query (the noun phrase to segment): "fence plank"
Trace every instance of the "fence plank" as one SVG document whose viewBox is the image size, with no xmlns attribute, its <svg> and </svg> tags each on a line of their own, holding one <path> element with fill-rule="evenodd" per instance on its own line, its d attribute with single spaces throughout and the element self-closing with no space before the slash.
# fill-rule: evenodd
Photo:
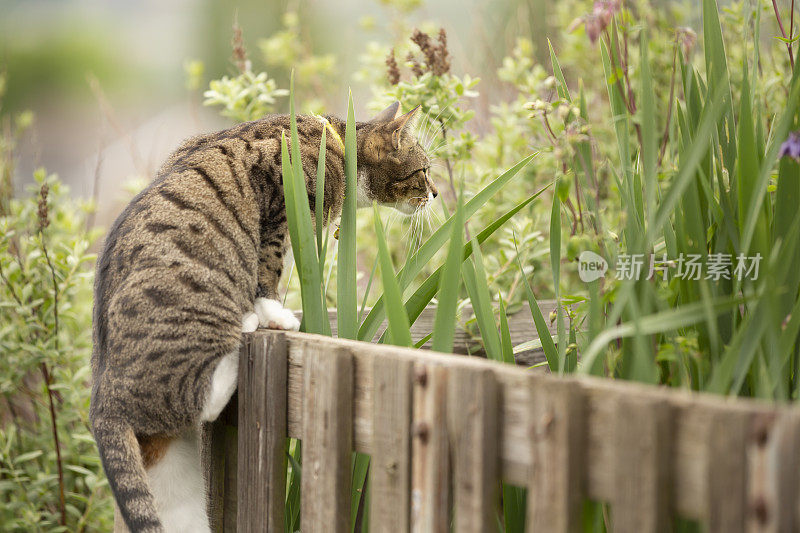
<svg viewBox="0 0 800 533">
<path fill-rule="evenodd" d="M 708 533 L 736 533 L 745 531 L 745 515 L 747 498 L 746 469 L 746 455 L 745 451 L 750 414 L 744 411 L 713 409 L 708 416 L 708 434 L 706 439 L 708 522 Z"/>
<path fill-rule="evenodd" d="M 566 380 L 558 382 L 531 374 L 529 387 L 531 420 L 529 425 L 532 437 L 532 473 L 529 481 L 527 531 L 546 531 L 555 533 L 576 531 L 580 529 L 581 511 L 586 492 L 585 471 L 586 457 L 586 401 L 577 382 Z"/>
<path fill-rule="evenodd" d="M 459 368 L 450 370 L 448 380 L 447 419 L 451 453 L 453 460 L 453 492 L 455 529 L 460 532 L 474 532 L 479 533 L 492 530 L 496 527 L 496 517 L 500 481 L 499 472 L 499 452 L 498 433 L 500 425 L 497 414 L 499 402 L 499 388 L 494 374 L 489 369 L 476 369 Z"/>
<path fill-rule="evenodd" d="M 672 453 L 671 446 L 671 413 L 668 404 L 652 397 L 641 395 L 618 395 L 616 401 L 614 468 L 616 483 L 612 512 L 615 533 L 643 533 L 668 531 L 670 524 L 670 461 Z"/>
<path fill-rule="evenodd" d="M 302 445 L 301 516 L 302 530 L 310 532 L 350 532 L 350 521 L 351 458 L 353 429 L 353 367 L 351 352 L 344 348 L 330 349 L 310 344 L 306 348 L 304 371 L 303 424 Z"/>
<path fill-rule="evenodd" d="M 747 518 L 747 530 L 753 532 L 774 533 L 796 531 L 797 493 L 797 474 L 800 463 L 797 451 L 798 437 L 797 413 L 763 413 L 752 416 L 746 453 L 748 495 Z"/>
<path fill-rule="evenodd" d="M 206 472 L 205 476 L 208 514 L 211 531 L 215 533 L 232 533 L 236 531 L 237 508 L 236 497 L 237 456 L 236 451 L 237 434 L 236 421 L 238 406 L 238 399 L 235 393 L 230 402 L 214 422 L 202 424 L 200 430 L 201 461 Z"/>
<path fill-rule="evenodd" d="M 373 386 L 372 421 L 373 441 L 370 474 L 370 505 L 371 509 L 370 530 L 376 532 L 410 531 L 410 476 L 411 454 L 411 410 L 413 365 L 410 361 L 389 357 L 375 357 L 372 361 Z"/>
<path fill-rule="evenodd" d="M 449 532 L 449 459 L 446 420 L 447 369 L 440 365 L 419 363 L 414 365 L 413 412 L 414 436 L 412 440 L 412 531 L 444 533 Z"/>
<path fill-rule="evenodd" d="M 248 399 L 240 407 L 238 417 L 239 436 L 238 445 L 238 506 L 239 512 L 238 531 L 247 533 L 284 531 L 284 508 L 286 473 L 286 447 L 287 425 L 286 421 L 287 403 L 287 344 L 283 333 L 271 332 L 267 335 L 250 337 L 239 363 L 239 397 Z"/>
</svg>

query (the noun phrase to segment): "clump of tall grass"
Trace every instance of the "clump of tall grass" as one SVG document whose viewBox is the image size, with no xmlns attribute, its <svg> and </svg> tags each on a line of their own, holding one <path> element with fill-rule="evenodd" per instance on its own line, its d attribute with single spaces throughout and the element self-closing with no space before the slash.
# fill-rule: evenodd
<svg viewBox="0 0 800 533">
<path fill-rule="evenodd" d="M 539 196 L 540 191 L 516 205 L 480 231 L 466 243 L 464 223 L 506 185 L 535 155 L 526 157 L 499 176 L 466 202 L 459 197 L 455 212 L 424 242 L 413 253 L 409 253 L 401 269 L 396 272 L 376 205 L 373 210 L 383 294 L 360 321 L 357 305 L 356 264 L 356 140 L 353 100 L 349 97 L 345 139 L 346 193 L 339 227 L 337 261 L 337 329 L 339 337 L 369 341 L 373 339 L 383 321 L 387 320 L 389 326 L 377 342 L 412 347 L 410 327 L 433 298 L 437 298 L 437 311 L 431 336 L 435 350 L 452 352 L 462 272 L 469 272 L 463 277 L 469 289 L 481 295 L 476 311 L 481 317 L 481 327 L 499 337 L 489 354 L 492 358 L 514 362 L 507 321 L 503 321 L 502 342 L 496 328 L 479 246 L 505 223 Z M 319 165 L 317 175 L 315 226 L 312 221 L 303 171 L 300 162 L 293 84 L 293 80 L 290 86 L 290 138 L 282 137 L 282 166 L 288 225 L 295 264 L 299 277 L 303 315 L 302 331 L 326 335 L 332 335 L 325 300 L 326 289 L 324 280 L 329 232 L 323 230 L 324 163 Z M 300 443 L 295 441 L 289 444 L 290 467 L 287 497 L 287 531 L 297 530 L 299 526 Z M 352 516 L 354 522 L 363 515 L 369 466 L 369 456 L 353 453 Z M 448 245 L 445 262 L 420 284 L 405 300 L 403 294 L 427 263 L 444 245 Z M 326 138 L 323 131 L 319 161 L 323 163 Z"/>
</svg>

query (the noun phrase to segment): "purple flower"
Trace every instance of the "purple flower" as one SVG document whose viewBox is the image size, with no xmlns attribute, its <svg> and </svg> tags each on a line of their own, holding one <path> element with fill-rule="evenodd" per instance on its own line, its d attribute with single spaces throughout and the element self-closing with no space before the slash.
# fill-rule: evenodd
<svg viewBox="0 0 800 533">
<path fill-rule="evenodd" d="M 789 134 L 789 136 L 785 142 L 781 145 L 779 153 L 779 158 L 785 157 L 787 156 L 800 162 L 800 131 L 796 131 Z"/>
<path fill-rule="evenodd" d="M 620 5 L 618 0 L 599 0 L 594 2 L 593 7 L 593 11 L 575 19 L 567 29 L 570 33 L 582 25 L 584 26 L 587 35 L 592 43 L 595 44 L 599 38 L 602 32 L 606 29 L 614 15 L 620 10 Z"/>
</svg>

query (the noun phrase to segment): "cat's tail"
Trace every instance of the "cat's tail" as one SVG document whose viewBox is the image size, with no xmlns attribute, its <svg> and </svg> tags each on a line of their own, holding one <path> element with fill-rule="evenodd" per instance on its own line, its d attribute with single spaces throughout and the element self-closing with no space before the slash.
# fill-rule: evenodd
<svg viewBox="0 0 800 533">
<path fill-rule="evenodd" d="M 123 420 L 116 418 L 97 417 L 92 420 L 93 431 L 101 460 L 113 494 L 125 523 L 131 533 L 163 533 L 164 529 L 158 516 L 153 496 L 149 486 L 138 441 L 131 426 Z"/>
</svg>

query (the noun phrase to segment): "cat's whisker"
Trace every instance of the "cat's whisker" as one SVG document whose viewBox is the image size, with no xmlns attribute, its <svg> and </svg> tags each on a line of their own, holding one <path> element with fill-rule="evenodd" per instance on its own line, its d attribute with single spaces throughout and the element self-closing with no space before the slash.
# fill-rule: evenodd
<svg viewBox="0 0 800 533">
<path fill-rule="evenodd" d="M 442 119 L 441 123 L 445 123 L 452 117 L 455 112 L 455 110 L 454 109 L 443 121 Z M 431 139 L 431 144 L 435 138 L 434 136 L 434 139 Z M 446 110 L 449 105 L 445 107 Z M 446 139 L 443 140 L 446 141 Z M 437 118 L 438 120 L 438 115 Z M 444 139 L 444 134 L 443 137 Z"/>
<path fill-rule="evenodd" d="M 435 128 L 431 127 L 429 131 L 433 133 L 429 140 L 426 136 L 423 146 L 428 145 L 434 141 L 438 132 L 438 126 Z M 433 120 L 428 123 L 433 126 L 442 114 L 444 112 L 451 106 L 449 104 L 442 109 L 441 109 L 437 115 Z M 452 116 L 453 112 L 449 115 Z"/>
</svg>

